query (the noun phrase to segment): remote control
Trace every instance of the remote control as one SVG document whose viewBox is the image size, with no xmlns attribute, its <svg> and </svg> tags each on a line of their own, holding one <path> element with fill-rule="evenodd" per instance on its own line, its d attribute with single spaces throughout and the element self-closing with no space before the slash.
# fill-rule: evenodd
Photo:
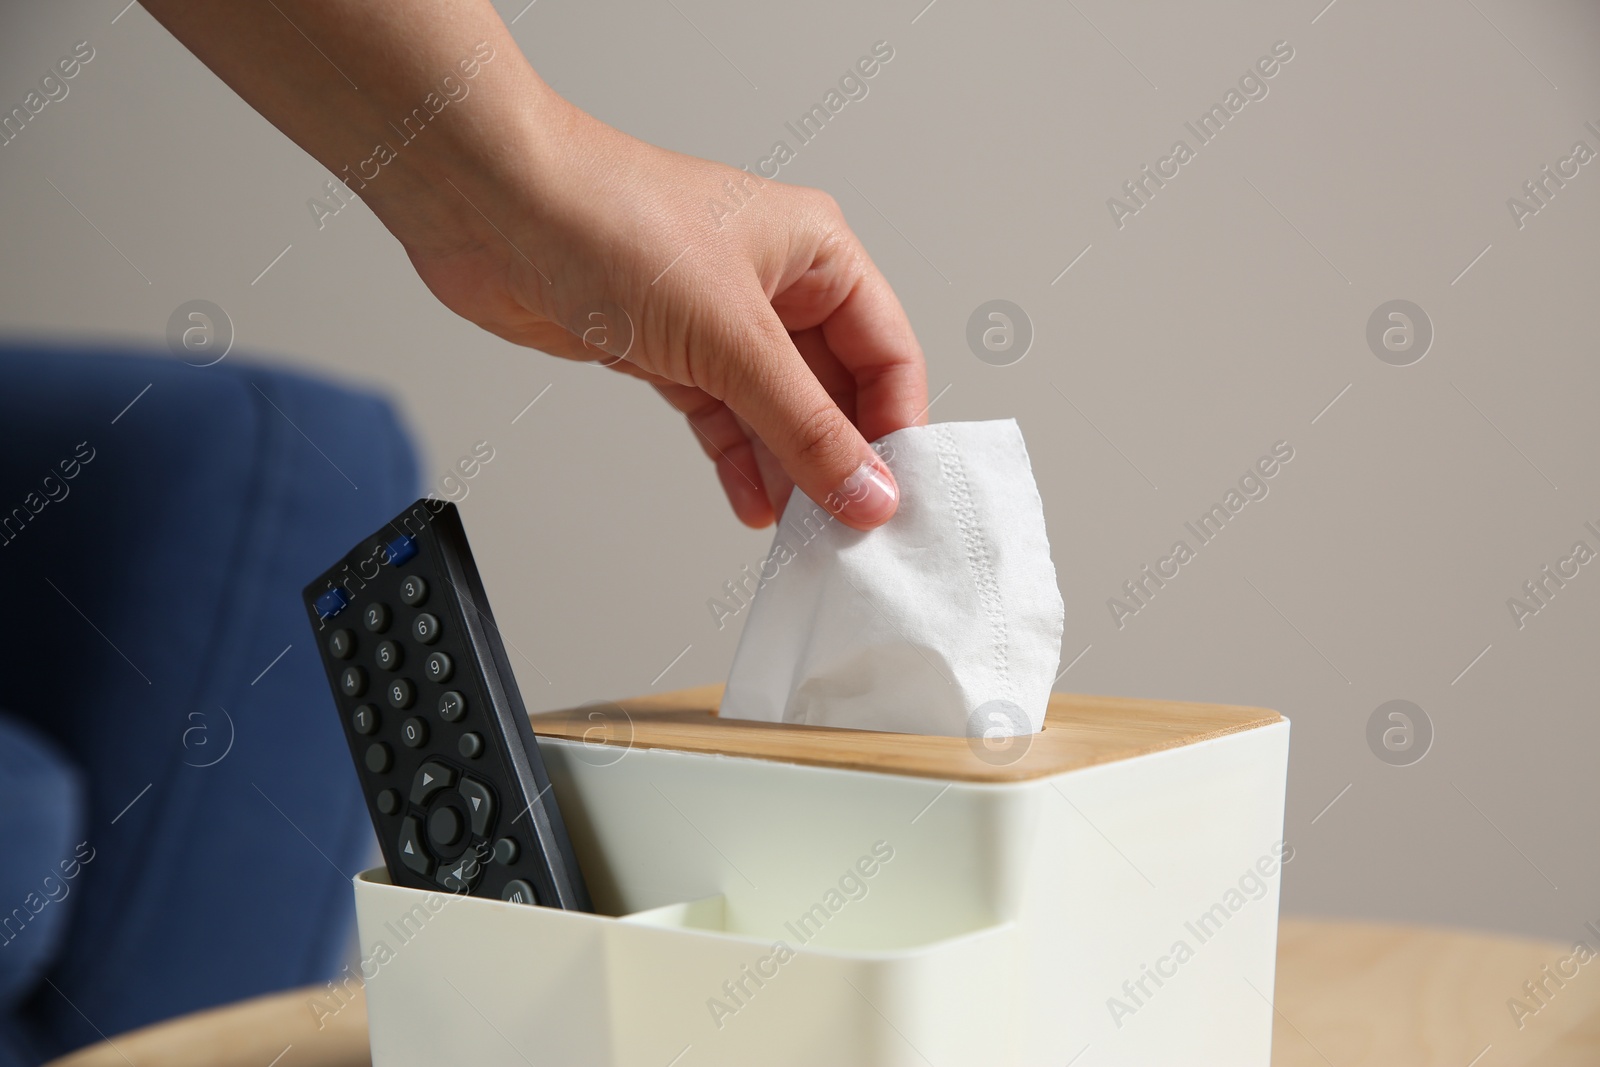
<svg viewBox="0 0 1600 1067">
<path fill-rule="evenodd" d="M 588 912 L 592 907 L 456 507 L 448 501 L 424 497 L 305 588 L 304 599 L 392 883 Z"/>
</svg>

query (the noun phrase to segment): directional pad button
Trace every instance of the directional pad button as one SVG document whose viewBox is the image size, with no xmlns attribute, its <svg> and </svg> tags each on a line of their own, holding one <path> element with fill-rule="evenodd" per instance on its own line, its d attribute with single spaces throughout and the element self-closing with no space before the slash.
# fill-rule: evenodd
<svg viewBox="0 0 1600 1067">
<path fill-rule="evenodd" d="M 442 764 L 434 761 L 427 761 L 419 768 L 414 778 L 410 795 L 411 802 L 417 804 L 425 804 L 438 792 L 453 785 L 456 779 L 456 771 Z"/>
<path fill-rule="evenodd" d="M 432 861 L 425 849 L 422 838 L 422 826 L 420 820 L 413 816 L 408 816 L 403 820 L 398 841 L 399 856 L 404 865 L 413 871 L 425 877 L 432 872 Z"/>
<path fill-rule="evenodd" d="M 487 837 L 494 824 L 495 810 L 493 795 L 485 784 L 471 778 L 463 778 L 459 788 L 460 793 L 467 803 L 473 836 Z"/>
<path fill-rule="evenodd" d="M 441 865 L 438 870 L 435 879 L 440 885 L 453 892 L 468 892 L 478 879 L 482 872 L 482 865 L 470 848 L 454 860 Z"/>
</svg>

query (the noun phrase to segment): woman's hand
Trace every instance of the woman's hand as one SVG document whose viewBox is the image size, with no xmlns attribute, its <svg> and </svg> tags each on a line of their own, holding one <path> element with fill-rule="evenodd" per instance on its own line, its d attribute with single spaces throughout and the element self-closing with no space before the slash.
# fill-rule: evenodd
<svg viewBox="0 0 1600 1067">
<path fill-rule="evenodd" d="M 856 529 L 886 522 L 899 502 L 895 480 L 866 442 L 921 420 L 927 406 L 923 356 L 898 301 L 828 196 L 647 145 L 590 117 L 557 96 L 529 66 L 488 0 L 275 0 L 270 4 L 196 4 L 178 0 L 145 0 L 146 8 L 255 108 L 348 184 L 401 242 L 428 288 L 451 310 L 505 339 L 572 359 L 597 360 L 650 383 L 687 418 L 741 520 L 762 527 L 781 512 L 793 484 Z"/>
<path fill-rule="evenodd" d="M 551 98 L 535 136 L 529 164 L 475 205 L 461 189 L 465 209 L 454 229 L 409 238 L 403 225 L 394 227 L 422 279 L 448 308 L 507 340 L 564 357 L 601 363 L 649 382 L 687 418 L 739 518 L 751 526 L 767 526 L 782 509 L 794 484 L 854 528 L 876 527 L 893 513 L 898 497 L 896 482 L 866 442 L 921 420 L 927 401 L 923 356 L 898 301 L 829 196 L 647 145 Z"/>
</svg>

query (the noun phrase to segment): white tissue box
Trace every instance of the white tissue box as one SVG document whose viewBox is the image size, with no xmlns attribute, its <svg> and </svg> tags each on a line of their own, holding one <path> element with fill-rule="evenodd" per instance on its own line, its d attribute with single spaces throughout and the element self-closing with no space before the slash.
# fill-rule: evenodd
<svg viewBox="0 0 1600 1067">
<path fill-rule="evenodd" d="M 719 686 L 623 703 L 532 716 L 554 787 L 599 914 L 585 914 L 393 887 L 379 868 L 354 879 L 375 1066 L 404 1067 L 452 1063 L 602 1067 L 964 1067 L 1049 1064 L 1268 1067 L 1289 722 L 1264 709 L 1054 695 L 1043 731 L 1001 755 L 959 739 L 718 719 Z"/>
</svg>

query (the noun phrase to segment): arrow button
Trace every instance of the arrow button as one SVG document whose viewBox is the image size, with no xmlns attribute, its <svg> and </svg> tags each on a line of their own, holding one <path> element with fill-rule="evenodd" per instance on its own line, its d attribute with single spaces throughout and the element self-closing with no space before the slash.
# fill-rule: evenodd
<svg viewBox="0 0 1600 1067">
<path fill-rule="evenodd" d="M 410 797 L 412 804 L 425 804 L 438 792 L 454 784 L 457 772 L 442 764 L 434 761 L 427 761 L 419 769 L 414 777 Z"/>
<path fill-rule="evenodd" d="M 441 885 L 452 892 L 469 893 L 482 872 L 482 866 L 470 849 L 452 863 L 440 866 L 435 879 Z"/>
<path fill-rule="evenodd" d="M 432 863 L 422 843 L 421 834 L 422 829 L 420 821 L 415 816 L 408 816 L 403 820 L 398 840 L 399 851 L 402 862 L 409 869 L 424 877 L 428 876 L 432 869 Z"/>
<path fill-rule="evenodd" d="M 459 791 L 469 804 L 472 834 L 477 837 L 488 837 L 493 827 L 495 815 L 495 809 L 493 795 L 487 785 L 468 776 L 461 780 Z"/>
</svg>

